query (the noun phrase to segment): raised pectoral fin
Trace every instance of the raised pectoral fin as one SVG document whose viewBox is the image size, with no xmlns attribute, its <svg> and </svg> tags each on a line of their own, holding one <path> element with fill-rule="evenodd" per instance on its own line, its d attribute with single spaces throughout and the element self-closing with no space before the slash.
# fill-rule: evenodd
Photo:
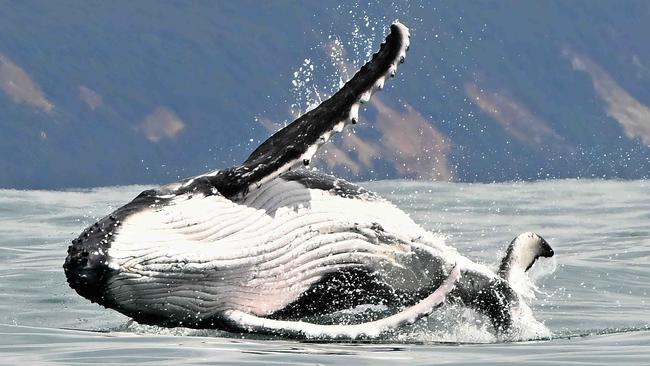
<svg viewBox="0 0 650 366">
<path fill-rule="evenodd" d="M 427 297 L 416 304 L 396 314 L 374 321 L 351 325 L 325 325 L 296 321 L 288 321 L 269 319 L 256 316 L 237 310 L 229 310 L 224 313 L 225 320 L 229 322 L 232 328 L 239 331 L 286 336 L 294 338 L 321 339 L 344 339 L 375 338 L 408 324 L 412 324 L 417 320 L 429 314 L 444 303 L 447 296 L 454 288 L 460 276 L 459 268 L 455 267 L 439 288 Z"/>
<path fill-rule="evenodd" d="M 409 29 L 399 23 L 393 23 L 390 28 L 390 33 L 376 54 L 334 95 L 284 128 L 277 132 L 257 148 L 242 165 L 219 173 L 216 177 L 218 181 L 217 187 L 222 194 L 230 196 L 247 191 L 267 182 L 296 166 L 309 164 L 316 151 L 334 134 L 341 131 L 348 124 L 357 123 L 359 104 L 367 102 L 376 89 L 381 89 L 386 78 L 395 74 L 398 63 L 403 61 L 409 45 Z"/>
</svg>

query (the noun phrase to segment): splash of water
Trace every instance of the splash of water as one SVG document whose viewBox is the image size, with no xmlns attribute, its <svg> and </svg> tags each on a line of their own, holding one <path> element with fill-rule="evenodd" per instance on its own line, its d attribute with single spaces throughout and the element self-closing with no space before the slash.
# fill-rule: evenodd
<svg viewBox="0 0 650 366">
<path fill-rule="evenodd" d="M 349 12 L 352 29 L 350 33 L 342 35 L 324 34 L 322 39 L 316 46 L 312 47 L 312 55 L 305 58 L 303 62 L 293 70 L 291 84 L 292 103 L 290 109 L 293 117 L 297 117 L 316 107 L 325 99 L 342 87 L 344 83 L 352 77 L 354 72 L 369 59 L 377 44 L 376 40 L 384 35 L 377 30 L 383 29 L 386 23 L 386 19 L 375 19 L 370 16 L 365 9 L 356 5 L 354 11 Z M 321 57 L 324 52 L 326 57 Z"/>
<path fill-rule="evenodd" d="M 556 257 L 546 258 L 541 257 L 536 262 L 527 272 L 519 271 L 512 271 L 509 280 L 509 282 L 512 288 L 522 297 L 527 300 L 532 300 L 537 298 L 536 294 L 541 294 L 546 296 L 549 295 L 540 290 L 536 283 L 542 278 L 551 274 L 557 269 L 557 262 Z"/>
<path fill-rule="evenodd" d="M 550 258 L 539 258 L 533 266 L 526 272 L 517 272 L 511 273 L 510 280 L 510 286 L 520 295 L 519 304 L 513 310 L 513 323 L 511 332 L 505 340 L 513 341 L 546 338 L 552 337 L 553 333 L 542 323 L 535 319 L 532 311 L 527 302 L 537 299 L 537 295 L 549 296 L 548 294 L 540 290 L 536 283 L 541 279 L 553 273 L 557 267 L 557 261 L 555 256 Z"/>
</svg>

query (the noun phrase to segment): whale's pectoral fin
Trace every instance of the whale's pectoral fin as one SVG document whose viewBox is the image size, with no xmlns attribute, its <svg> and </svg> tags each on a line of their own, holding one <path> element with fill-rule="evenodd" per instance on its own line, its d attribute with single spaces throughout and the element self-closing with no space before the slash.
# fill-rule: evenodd
<svg viewBox="0 0 650 366">
<path fill-rule="evenodd" d="M 277 132 L 257 148 L 241 166 L 219 172 L 215 177 L 217 189 L 225 196 L 233 196 L 239 193 L 244 193 L 273 179 L 297 165 L 308 165 L 314 154 L 334 133 L 341 132 L 345 125 L 357 123 L 359 104 L 367 102 L 375 91 L 382 88 L 386 78 L 395 74 L 398 63 L 403 62 L 409 43 L 409 29 L 397 22 L 391 25 L 389 34 L 377 53 L 337 92 L 314 109 L 306 113 L 290 124 Z"/>
<path fill-rule="evenodd" d="M 322 339 L 364 339 L 375 338 L 408 324 L 412 324 L 417 320 L 429 314 L 444 303 L 447 296 L 454 288 L 460 276 L 460 269 L 456 266 L 442 284 L 431 294 L 416 304 L 405 309 L 393 315 L 374 321 L 351 325 L 325 325 L 296 321 L 284 321 L 259 317 L 237 310 L 229 310 L 224 313 L 225 320 L 230 324 L 232 330 L 284 336 L 295 338 Z"/>
</svg>

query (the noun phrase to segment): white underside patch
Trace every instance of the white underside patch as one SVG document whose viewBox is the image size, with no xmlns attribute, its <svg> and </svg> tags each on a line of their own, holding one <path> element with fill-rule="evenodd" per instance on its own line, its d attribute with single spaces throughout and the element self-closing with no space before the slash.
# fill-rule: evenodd
<svg viewBox="0 0 650 366">
<path fill-rule="evenodd" d="M 285 307 L 325 275 L 347 267 L 391 265 L 398 268 L 401 257 L 408 256 L 415 245 L 455 263 L 461 258 L 455 249 L 445 246 L 442 239 L 422 229 L 403 212 L 385 200 L 368 200 L 340 197 L 326 191 L 306 188 L 298 182 L 277 179 L 252 192 L 242 202 L 234 202 L 220 196 L 184 195 L 176 197 L 171 204 L 150 208 L 126 218 L 115 235 L 109 253 L 111 268 L 120 268 L 120 273 L 109 281 L 109 295 L 123 307 L 137 310 L 145 308 L 161 314 L 177 313 L 208 317 L 230 309 L 236 309 L 253 315 L 264 316 Z M 381 225 L 385 232 L 400 238 L 401 244 L 382 243 L 371 228 L 375 224 Z"/>
</svg>

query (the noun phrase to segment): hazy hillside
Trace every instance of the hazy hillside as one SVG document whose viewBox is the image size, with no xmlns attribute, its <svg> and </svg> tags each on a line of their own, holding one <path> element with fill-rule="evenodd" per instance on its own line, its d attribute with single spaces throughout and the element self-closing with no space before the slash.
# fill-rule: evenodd
<svg viewBox="0 0 650 366">
<path fill-rule="evenodd" d="M 579 177 L 638 178 L 650 176 L 650 44 L 650 3 L 644 1 L 606 2 L 584 1 L 436 2 L 357 5 L 315 2 L 173 2 L 169 1 L 103 2 L 73 1 L 65 2 L 1 2 L 0 22 L 0 187 L 29 188 L 61 188 L 136 183 L 159 183 L 238 163 L 261 141 L 298 111 L 328 94 L 374 50 L 395 18 L 412 28 L 412 47 L 396 78 L 363 112 L 355 134 L 341 134 L 317 162 L 320 167 L 354 180 L 399 177 L 469 181 Z"/>
</svg>

